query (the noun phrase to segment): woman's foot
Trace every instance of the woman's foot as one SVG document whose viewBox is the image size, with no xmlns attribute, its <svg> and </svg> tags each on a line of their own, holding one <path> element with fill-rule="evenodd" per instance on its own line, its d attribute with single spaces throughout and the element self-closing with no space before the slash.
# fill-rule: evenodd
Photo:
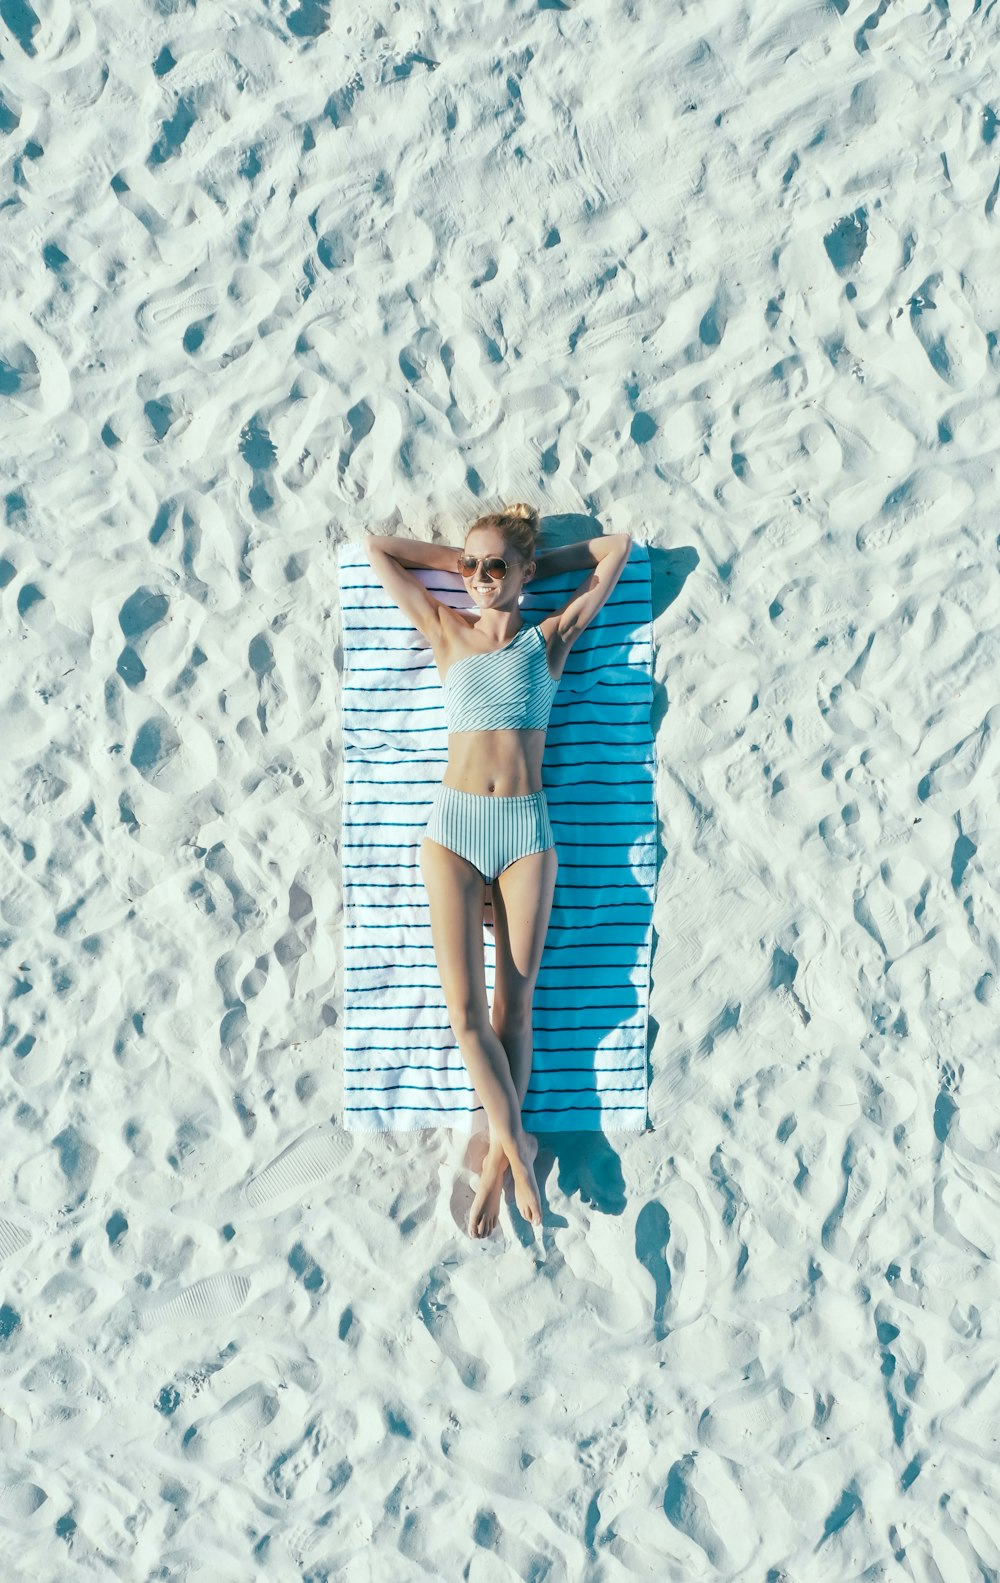
<svg viewBox="0 0 1000 1583">
<path fill-rule="evenodd" d="M 503 1182 L 508 1164 L 506 1153 L 501 1145 L 491 1142 L 483 1163 L 479 1187 L 470 1211 L 468 1230 L 471 1237 L 479 1239 L 491 1235 L 497 1224 Z"/>
<path fill-rule="evenodd" d="M 533 1167 L 538 1148 L 537 1138 L 529 1133 L 524 1133 L 510 1164 L 513 1175 L 516 1204 L 522 1216 L 532 1225 L 542 1225 L 542 1215 L 539 1191 Z"/>
</svg>

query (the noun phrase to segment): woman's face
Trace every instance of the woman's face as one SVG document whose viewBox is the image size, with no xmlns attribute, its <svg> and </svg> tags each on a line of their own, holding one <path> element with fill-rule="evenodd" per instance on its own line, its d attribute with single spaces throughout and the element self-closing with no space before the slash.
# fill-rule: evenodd
<svg viewBox="0 0 1000 1583">
<path fill-rule="evenodd" d="M 478 557 L 500 557 L 507 562 L 507 570 L 503 578 L 495 575 L 491 578 L 486 575 L 481 564 L 475 571 L 464 578 L 466 587 L 481 608 L 498 607 L 508 608 L 514 604 L 524 584 L 529 581 L 534 569 L 534 560 L 525 562 L 515 548 L 506 542 L 498 529 L 487 528 L 470 531 L 464 546 L 466 555 Z"/>
</svg>

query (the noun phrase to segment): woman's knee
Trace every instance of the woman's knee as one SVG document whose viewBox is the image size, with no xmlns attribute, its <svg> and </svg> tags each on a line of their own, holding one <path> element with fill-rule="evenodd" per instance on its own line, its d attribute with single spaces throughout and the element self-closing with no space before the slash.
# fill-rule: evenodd
<svg viewBox="0 0 1000 1583">
<path fill-rule="evenodd" d="M 468 973 L 452 977 L 446 997 L 446 1004 L 449 1021 L 456 1038 L 474 1038 L 490 1040 L 495 1037 L 491 1024 L 485 981 L 485 974 L 479 983 L 475 974 Z"/>
<path fill-rule="evenodd" d="M 524 985 L 514 989 L 501 989 L 498 984 L 494 992 L 492 1023 L 497 1032 L 507 1035 L 522 1037 L 531 1032 L 533 1019 L 532 986 Z"/>
</svg>

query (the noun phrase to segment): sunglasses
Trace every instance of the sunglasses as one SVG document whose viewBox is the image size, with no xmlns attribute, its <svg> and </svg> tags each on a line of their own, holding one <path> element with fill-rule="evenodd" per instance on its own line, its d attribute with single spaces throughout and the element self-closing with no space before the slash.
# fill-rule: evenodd
<svg viewBox="0 0 1000 1583">
<path fill-rule="evenodd" d="M 458 565 L 463 577 L 468 578 L 476 574 L 481 564 L 483 573 L 491 579 L 495 578 L 502 579 L 507 575 L 508 563 L 502 557 L 476 557 L 463 554 L 459 557 Z"/>
</svg>

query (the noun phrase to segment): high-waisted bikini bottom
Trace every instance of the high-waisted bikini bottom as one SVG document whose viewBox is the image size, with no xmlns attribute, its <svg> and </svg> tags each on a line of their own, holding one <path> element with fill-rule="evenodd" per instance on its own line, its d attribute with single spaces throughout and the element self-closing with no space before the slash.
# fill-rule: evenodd
<svg viewBox="0 0 1000 1583">
<path fill-rule="evenodd" d="M 507 796 L 470 793 L 439 783 L 434 791 L 431 814 L 426 829 L 428 836 L 468 860 L 478 869 L 486 884 L 491 884 L 498 874 L 520 857 L 544 850 L 555 845 L 544 788 L 525 795 Z"/>
</svg>

